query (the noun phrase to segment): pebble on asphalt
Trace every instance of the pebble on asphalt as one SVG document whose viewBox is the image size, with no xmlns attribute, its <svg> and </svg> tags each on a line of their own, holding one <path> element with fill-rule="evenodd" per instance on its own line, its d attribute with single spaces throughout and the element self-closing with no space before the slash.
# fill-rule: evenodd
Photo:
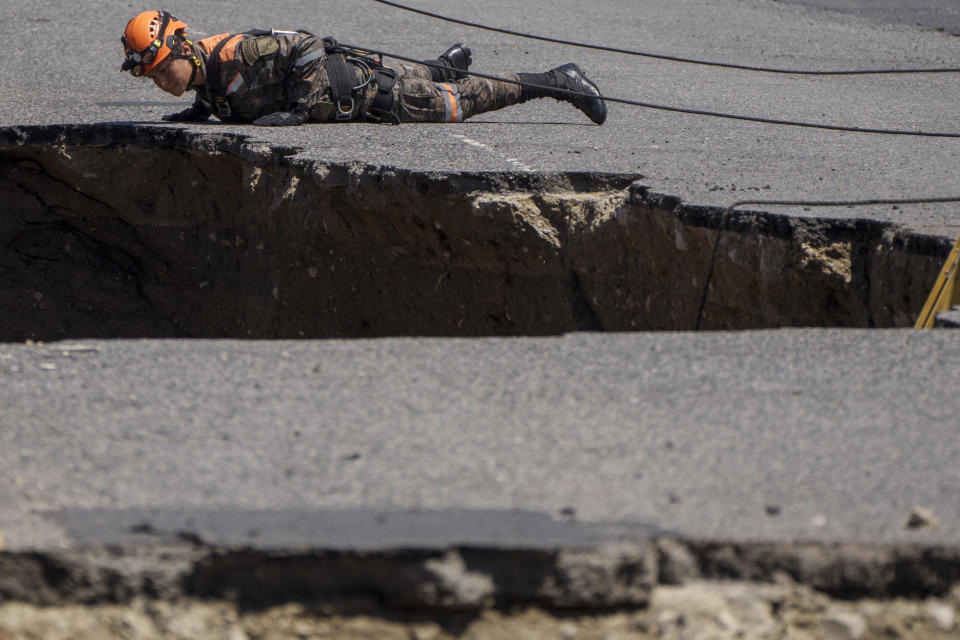
<svg viewBox="0 0 960 640">
<path fill-rule="evenodd" d="M 930 529 L 939 528 L 940 524 L 939 520 L 934 512 L 928 508 L 917 506 L 911 510 L 904 524 L 905 528 L 910 529 Z"/>
</svg>

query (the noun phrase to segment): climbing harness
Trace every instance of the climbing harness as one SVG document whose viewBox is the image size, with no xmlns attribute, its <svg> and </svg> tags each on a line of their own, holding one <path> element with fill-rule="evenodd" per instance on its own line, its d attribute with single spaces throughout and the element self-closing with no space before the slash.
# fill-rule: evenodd
<svg viewBox="0 0 960 640">
<path fill-rule="evenodd" d="M 372 83 L 376 85 L 377 90 L 371 103 L 364 114 L 366 120 L 377 122 L 391 122 L 399 125 L 399 118 L 392 110 L 394 101 L 393 90 L 397 80 L 397 72 L 382 65 L 382 56 L 373 57 L 368 50 L 339 44 L 331 37 L 322 38 L 326 57 L 324 64 L 328 74 L 337 120 L 349 120 L 355 117 L 358 106 L 356 102 L 359 92 Z M 355 86 L 355 70 L 358 66 L 366 76 L 366 81 Z"/>
<path fill-rule="evenodd" d="M 236 44 L 236 38 L 247 34 L 231 34 L 219 41 L 209 55 L 206 64 L 206 77 L 204 85 L 204 89 L 207 94 L 210 103 L 218 117 L 226 121 L 230 121 L 232 117 L 232 111 L 223 91 L 222 80 L 219 70 L 219 58 L 221 50 L 229 43 Z"/>
<path fill-rule="evenodd" d="M 322 39 L 326 58 L 324 65 L 327 72 L 330 85 L 332 99 L 336 109 L 335 116 L 336 120 L 341 121 L 349 120 L 353 117 L 356 106 L 354 97 L 355 85 L 355 66 L 346 60 L 346 53 L 330 36 Z"/>
<path fill-rule="evenodd" d="M 300 66 L 325 56 L 324 65 L 328 77 L 336 121 L 348 121 L 356 118 L 362 106 L 363 92 L 370 84 L 376 84 L 377 90 L 371 103 L 363 115 L 364 119 L 376 122 L 391 122 L 399 124 L 399 118 L 392 112 L 393 102 L 393 88 L 397 80 L 396 72 L 383 66 L 380 58 L 363 49 L 339 44 L 331 37 L 320 38 L 324 50 L 309 53 L 298 58 L 294 64 Z M 238 37 L 258 39 L 267 36 L 300 33 L 316 37 L 308 31 L 249 30 L 245 32 L 224 36 L 207 56 L 205 90 L 207 100 L 215 114 L 223 120 L 231 121 L 233 114 L 225 95 L 220 69 L 220 53 L 225 46 L 236 44 Z M 255 44 L 247 45 L 248 40 L 244 40 L 240 47 L 245 60 L 253 61 L 262 54 Z M 357 85 L 358 70 L 364 80 Z M 242 82 L 242 77 L 238 76 L 233 82 Z"/>
<path fill-rule="evenodd" d="M 382 67 L 374 70 L 374 81 L 377 86 L 377 91 L 366 115 L 367 119 L 376 122 L 390 122 L 394 124 L 400 124 L 399 116 L 393 112 L 394 97 L 393 88 L 397 80 L 397 75 L 394 70 Z"/>
</svg>

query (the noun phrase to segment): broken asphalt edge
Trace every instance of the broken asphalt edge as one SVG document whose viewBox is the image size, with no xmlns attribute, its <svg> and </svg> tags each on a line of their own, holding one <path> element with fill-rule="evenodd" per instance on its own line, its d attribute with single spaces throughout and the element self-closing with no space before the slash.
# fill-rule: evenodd
<svg viewBox="0 0 960 640">
<path fill-rule="evenodd" d="M 371 597 L 387 610 L 463 611 L 531 605 L 558 611 L 614 610 L 644 608 L 657 585 L 680 585 L 699 580 L 730 580 L 763 583 L 790 581 L 839 599 L 940 597 L 950 592 L 960 574 L 960 545 L 890 544 L 806 540 L 770 541 L 695 540 L 637 523 L 582 523 L 529 512 L 344 510 L 301 512 L 136 511 L 76 510 L 47 513 L 67 530 L 76 544 L 68 548 L 0 551 L 0 601 L 21 602 L 40 606 L 120 604 L 143 598 L 173 600 L 188 598 L 228 600 L 253 609 L 289 602 L 335 603 L 357 597 Z"/>
<path fill-rule="evenodd" d="M 530 192 L 547 191 L 566 191 L 590 193 L 628 189 L 631 203 L 671 210 L 680 222 L 709 229 L 718 229 L 723 221 L 724 208 L 686 203 L 678 196 L 651 191 L 640 174 L 588 172 L 513 172 L 493 171 L 459 172 L 418 171 L 402 167 L 372 166 L 358 162 L 323 163 L 323 179 L 330 184 L 360 184 L 367 181 L 395 177 L 417 182 L 417 189 L 461 194 L 489 190 Z M 190 152 L 230 154 L 255 163 L 308 168 L 320 164 L 314 160 L 296 157 L 301 149 L 258 142 L 241 133 L 198 133 L 174 126 L 150 125 L 130 123 L 101 123 L 97 124 L 75 124 L 0 126 L 0 149 L 30 146 L 86 146 L 99 147 L 122 146 L 178 150 Z M 892 222 L 875 220 L 865 217 L 837 219 L 804 215 L 803 220 L 811 226 L 832 222 L 859 235 L 865 230 L 876 236 L 886 235 L 893 248 L 924 256 L 947 257 L 955 239 L 941 233 L 924 233 Z M 796 215 L 738 208 L 726 223 L 725 231 L 761 233 L 775 237 L 786 237 L 795 232 Z"/>
</svg>

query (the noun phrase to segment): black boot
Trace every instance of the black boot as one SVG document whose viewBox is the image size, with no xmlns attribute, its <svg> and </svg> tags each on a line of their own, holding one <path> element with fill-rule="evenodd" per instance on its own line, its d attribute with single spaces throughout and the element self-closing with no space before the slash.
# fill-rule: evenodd
<svg viewBox="0 0 960 640">
<path fill-rule="evenodd" d="M 606 105 L 597 86 L 587 78 L 580 68 L 575 63 L 568 63 L 545 73 L 536 74 L 518 73 L 521 83 L 540 85 L 545 88 L 523 86 L 521 96 L 522 100 L 544 97 L 551 97 L 558 100 L 568 102 L 581 111 L 596 124 L 601 124 L 605 121 L 607 113 Z M 580 95 L 563 92 L 550 91 L 550 88 L 565 89 Z"/>
<path fill-rule="evenodd" d="M 449 48 L 435 60 L 427 61 L 441 66 L 445 68 L 431 67 L 432 80 L 435 82 L 447 82 L 464 78 L 468 75 L 462 72 L 467 71 L 472 61 L 472 53 L 470 48 L 465 47 L 463 43 L 457 43 Z"/>
</svg>

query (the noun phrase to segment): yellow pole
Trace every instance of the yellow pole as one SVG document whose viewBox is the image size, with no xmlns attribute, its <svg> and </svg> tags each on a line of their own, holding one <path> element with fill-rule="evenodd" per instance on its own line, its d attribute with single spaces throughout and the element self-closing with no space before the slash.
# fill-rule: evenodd
<svg viewBox="0 0 960 640">
<path fill-rule="evenodd" d="M 914 326 L 918 329 L 928 329 L 933 327 L 937 313 L 948 310 L 960 303 L 960 288 L 955 286 L 958 269 L 960 265 L 960 238 L 959 236 L 947 258 L 939 275 Z"/>
</svg>

